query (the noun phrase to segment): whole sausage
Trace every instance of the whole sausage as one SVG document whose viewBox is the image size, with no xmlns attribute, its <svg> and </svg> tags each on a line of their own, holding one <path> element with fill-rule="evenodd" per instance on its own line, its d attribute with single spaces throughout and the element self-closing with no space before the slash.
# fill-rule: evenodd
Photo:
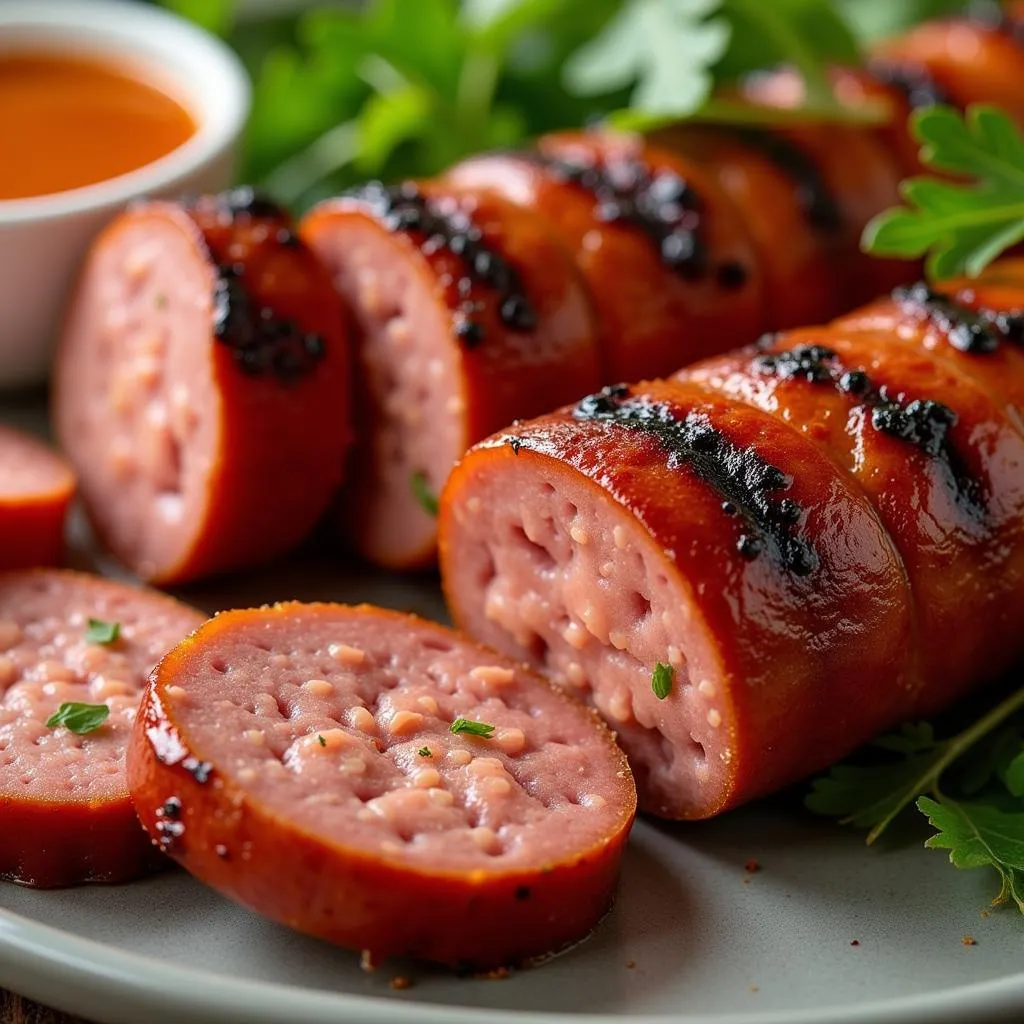
<svg viewBox="0 0 1024 1024">
<path fill-rule="evenodd" d="M 540 220 L 499 197 L 470 189 L 408 183 L 388 188 L 372 184 L 357 194 L 320 204 L 302 221 L 301 234 L 320 257 L 352 313 L 355 327 L 358 439 L 350 481 L 337 506 L 337 516 L 355 548 L 371 561 L 397 569 L 432 565 L 436 556 L 436 497 L 457 457 L 471 444 L 517 418 L 535 415 L 578 397 L 600 383 L 593 312 L 572 263 Z"/>
<path fill-rule="evenodd" d="M 995 390 L 987 373 L 960 373 L 960 363 L 1004 359 L 1024 296 L 997 267 L 974 287 L 985 299 L 998 346 L 971 354 L 925 341 L 924 316 L 913 303 L 896 301 L 873 314 L 832 325 L 767 338 L 761 345 L 684 370 L 673 381 L 611 387 L 558 414 L 511 428 L 475 448 L 461 460 L 441 498 L 440 541 L 442 578 L 454 618 L 467 631 L 510 655 L 526 657 L 587 698 L 615 728 L 632 762 L 643 808 L 666 817 L 707 817 L 835 762 L 877 732 L 913 715 L 928 714 L 997 675 L 1023 653 L 1019 624 L 1024 613 L 1024 434 L 1014 405 L 1021 383 Z M 1019 361 L 1000 364 L 1022 374 Z"/>
<path fill-rule="evenodd" d="M 55 366 L 53 413 L 56 434 L 79 474 L 83 499 L 94 527 L 115 555 L 142 577 L 165 584 L 178 583 L 267 560 L 297 545 L 320 518 L 339 484 L 350 437 L 348 346 L 341 303 L 326 273 L 278 208 L 244 189 L 184 205 L 147 201 L 117 218 L 93 245 L 72 302 Z"/>
<path fill-rule="evenodd" d="M 606 133 L 566 133 L 541 136 L 534 150 L 473 157 L 448 170 L 444 180 L 497 191 L 540 216 L 569 248 L 588 286 L 599 320 L 602 380 L 635 379 L 668 373 L 690 360 L 748 341 L 765 329 L 765 286 L 754 242 L 739 210 L 711 174 L 696 162 L 632 136 Z"/>
<path fill-rule="evenodd" d="M 0 878 L 46 889 L 92 882 L 124 882 L 155 869 L 162 861 L 139 825 L 129 799 L 124 771 L 125 753 L 142 688 L 157 660 L 203 620 L 204 615 L 163 595 L 82 574 L 54 569 L 0 574 Z M 89 705 L 94 713 L 105 705 L 107 718 L 83 735 L 64 725 L 47 723 L 64 704 Z"/>
<path fill-rule="evenodd" d="M 598 718 L 525 668 L 434 624 L 378 608 L 290 604 L 218 615 L 168 655 L 154 673 L 137 720 L 128 760 L 131 791 L 141 820 L 161 848 L 204 882 L 266 916 L 302 931 L 363 951 L 365 962 L 404 954 L 468 970 L 488 970 L 542 958 L 586 937 L 609 908 L 635 807 L 635 790 L 625 759 Z"/>
<path fill-rule="evenodd" d="M 76 485 L 74 474 L 69 464 L 40 441 L 19 431 L 0 425 L 0 570 L 57 565 L 63 561 L 65 552 L 65 522 Z"/>
</svg>

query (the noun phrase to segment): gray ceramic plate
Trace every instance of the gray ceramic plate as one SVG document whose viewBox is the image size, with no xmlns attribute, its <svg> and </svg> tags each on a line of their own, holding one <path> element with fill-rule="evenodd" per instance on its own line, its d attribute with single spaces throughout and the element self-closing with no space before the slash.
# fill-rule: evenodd
<svg viewBox="0 0 1024 1024">
<path fill-rule="evenodd" d="M 391 964 L 367 976 L 351 954 L 295 934 L 231 905 L 179 872 L 129 886 L 42 893 L 0 885 L 0 986 L 109 1024 L 203 1021 L 243 1024 L 370 1022 L 374 1024 L 458 1024 L 463 1021 L 567 1024 L 602 1019 L 655 1020 L 677 1024 L 770 1024 L 1024 1020 L 1024 918 L 1006 909 L 983 916 L 995 879 L 983 872 L 957 872 L 940 852 L 924 851 L 919 835 L 884 849 L 867 850 L 860 836 L 803 813 L 796 796 L 741 811 L 710 823 L 672 827 L 642 821 L 634 831 L 617 907 L 588 942 L 542 968 L 499 980 L 464 980 L 405 964 Z M 209 609 L 283 598 L 366 600 L 437 616 L 444 613 L 435 581 L 345 573 L 309 555 L 233 584 L 189 591 L 184 596 Z M 0 419 L 39 425 L 38 405 L 7 403 Z M 397 974 L 411 978 L 412 987 L 397 992 L 389 984 Z M 79 531 L 77 560 L 89 566 L 88 545 Z M 744 866 L 753 858 L 762 869 L 749 874 Z"/>
</svg>

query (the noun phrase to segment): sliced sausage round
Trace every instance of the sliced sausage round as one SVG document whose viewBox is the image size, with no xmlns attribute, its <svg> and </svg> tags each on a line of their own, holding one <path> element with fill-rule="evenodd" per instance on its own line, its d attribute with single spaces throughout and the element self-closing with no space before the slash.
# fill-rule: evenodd
<svg viewBox="0 0 1024 1024">
<path fill-rule="evenodd" d="M 139 576 L 168 585 L 268 560 L 301 542 L 325 510 L 340 481 L 350 436 L 348 349 L 341 304 L 323 267 L 292 231 L 283 212 L 245 189 L 185 206 L 162 202 L 143 203 L 116 219 L 92 247 L 73 300 L 55 365 L 54 419 L 57 437 L 78 471 L 85 505 L 100 538 Z"/>
<path fill-rule="evenodd" d="M 125 774 L 125 755 L 143 684 L 160 657 L 203 621 L 203 614 L 168 597 L 88 575 L 55 569 L 0 574 L 0 878 L 45 888 L 93 882 L 123 882 L 155 868 L 162 861 L 138 823 L 128 795 Z"/>
<path fill-rule="evenodd" d="M 695 359 L 750 341 L 766 328 L 764 280 L 755 245 L 740 211 L 706 168 L 674 152 L 646 144 L 638 136 L 596 133 L 545 135 L 531 151 L 474 156 L 449 170 L 445 180 L 495 190 L 542 217 L 570 249 L 585 279 L 599 317 L 603 381 L 644 378 L 666 374 Z"/>
<path fill-rule="evenodd" d="M 412 568 L 433 564 L 436 557 L 436 498 L 454 462 L 471 444 L 517 418 L 538 415 L 597 387 L 600 379 L 593 313 L 573 264 L 539 219 L 497 196 L 472 190 L 409 183 L 389 188 L 373 184 L 357 194 L 320 204 L 302 222 L 301 233 L 322 259 L 352 311 L 356 335 L 357 411 L 360 433 L 348 487 L 341 495 L 337 512 L 345 534 L 364 557 L 389 567 Z"/>
<path fill-rule="evenodd" d="M 364 952 L 369 960 L 405 954 L 470 970 L 488 970 L 546 956 L 586 937 L 610 906 L 635 805 L 635 789 L 624 758 L 598 717 L 526 669 L 437 625 L 377 608 L 290 604 L 218 615 L 162 661 L 145 695 L 129 753 L 129 783 L 140 818 L 160 847 L 204 882 L 256 911 L 292 927 Z"/>
<path fill-rule="evenodd" d="M 0 425 L 0 570 L 57 565 L 63 561 L 65 552 L 65 520 L 76 486 L 74 474 L 69 464 L 41 441 L 19 431 Z"/>
<path fill-rule="evenodd" d="M 868 498 L 811 439 L 762 411 L 677 381 L 608 388 L 567 410 L 508 430 L 472 450 L 460 462 L 443 494 L 440 524 L 440 570 L 455 622 L 484 642 L 546 668 L 557 681 L 589 700 L 615 729 L 635 771 L 642 809 L 670 818 L 704 818 L 825 766 L 907 710 L 916 687 L 910 593 L 900 558 Z M 868 691 L 868 680 L 898 681 Z"/>
</svg>

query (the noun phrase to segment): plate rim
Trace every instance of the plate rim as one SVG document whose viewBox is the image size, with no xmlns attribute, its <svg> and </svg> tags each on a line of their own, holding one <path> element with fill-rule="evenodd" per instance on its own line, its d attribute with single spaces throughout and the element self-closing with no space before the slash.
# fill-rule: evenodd
<svg viewBox="0 0 1024 1024">
<path fill-rule="evenodd" d="M 120 992 L 188 1015 L 186 1019 L 227 1020 L 243 1008 L 252 1024 L 274 1024 L 283 1019 L 310 1024 L 335 1024 L 340 1020 L 370 1024 L 467 1024 L 485 1019 L 490 1024 L 620 1024 L 624 1019 L 634 1024 L 902 1024 L 956 1024 L 969 1012 L 973 1021 L 1024 1009 L 1024 972 L 940 991 L 844 1006 L 734 1013 L 666 1014 L 584 1014 L 530 1010 L 495 1009 L 346 993 L 276 982 L 236 980 L 215 971 L 169 963 L 56 928 L 0 907 L 0 950 L 6 954 L 0 968 L 0 983 L 17 993 L 19 971 L 52 972 L 63 980 L 56 1001 L 45 995 L 48 1004 L 70 1013 L 82 1012 L 72 993 L 67 999 L 61 994 L 71 988 L 109 995 Z M 24 991 L 20 994 L 38 1000 L 38 993 Z"/>
</svg>

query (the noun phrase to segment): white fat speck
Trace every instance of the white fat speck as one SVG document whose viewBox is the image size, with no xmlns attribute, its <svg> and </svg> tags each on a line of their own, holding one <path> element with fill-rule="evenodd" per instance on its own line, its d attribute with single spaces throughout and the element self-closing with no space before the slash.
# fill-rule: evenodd
<svg viewBox="0 0 1024 1024">
<path fill-rule="evenodd" d="M 589 535 L 584 527 L 577 525 L 573 525 L 570 530 L 570 537 L 579 545 L 584 546 L 589 543 Z"/>
<path fill-rule="evenodd" d="M 334 686 L 329 681 L 321 679 L 312 679 L 302 683 L 302 689 L 307 692 L 316 697 L 326 697 L 331 696 L 334 692 Z"/>
<path fill-rule="evenodd" d="M 717 728 L 721 725 L 722 717 L 717 708 L 711 708 L 707 714 L 707 723 L 713 728 Z"/>
<path fill-rule="evenodd" d="M 565 642 L 575 649 L 580 650 L 584 648 L 588 641 L 589 635 L 586 629 L 578 622 L 570 622 L 568 626 L 564 629 L 562 635 Z"/>
<path fill-rule="evenodd" d="M 626 532 L 622 525 L 616 525 L 613 530 L 612 534 L 614 543 L 617 549 L 622 550 L 626 549 L 628 541 Z"/>
<path fill-rule="evenodd" d="M 697 689 L 699 694 L 702 696 L 710 699 L 715 697 L 717 693 L 717 689 L 714 683 L 708 679 L 704 679 L 699 682 Z"/>
<path fill-rule="evenodd" d="M 343 643 L 335 643 L 328 646 L 328 653 L 340 664 L 349 666 L 360 665 L 365 662 L 367 656 L 365 650 Z"/>
</svg>

